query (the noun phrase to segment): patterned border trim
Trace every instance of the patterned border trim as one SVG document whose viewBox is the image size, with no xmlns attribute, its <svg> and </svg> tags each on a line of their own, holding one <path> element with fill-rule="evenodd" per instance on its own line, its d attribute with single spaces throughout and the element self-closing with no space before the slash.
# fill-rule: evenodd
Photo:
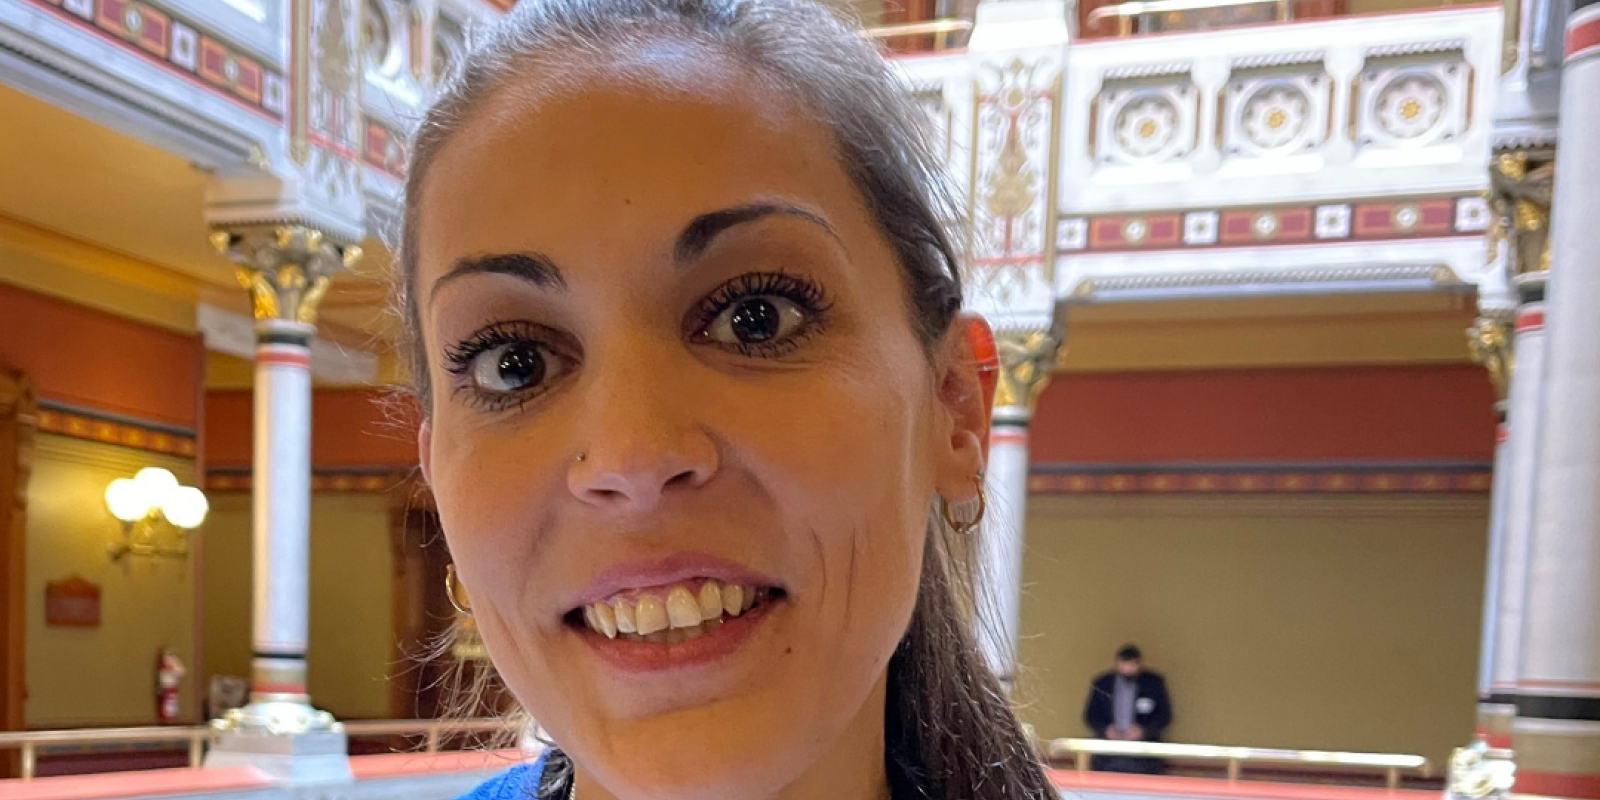
<svg viewBox="0 0 1600 800">
<path fill-rule="evenodd" d="M 126 50 L 138 54 L 170 71 L 192 80 L 208 89 L 276 122 L 283 122 L 286 112 L 286 84 L 282 74 L 263 65 L 228 43 L 203 32 L 192 23 L 137 0 L 27 0 L 33 4 L 54 11 L 60 18 L 97 33 Z"/>
<path fill-rule="evenodd" d="M 1326 54 L 1321 51 L 1302 51 L 1289 53 L 1248 56 L 1236 58 L 1232 61 L 1232 67 L 1236 70 L 1249 70 L 1287 66 L 1310 65 L 1319 64 L 1324 61 Z"/>
<path fill-rule="evenodd" d="M 1465 50 L 1467 44 L 1465 39 L 1450 39 L 1444 40 L 1388 45 L 1369 47 L 1366 51 L 1366 57 L 1375 58 L 1430 54 Z"/>
<path fill-rule="evenodd" d="M 189 457 L 196 456 L 196 437 L 151 426 L 145 426 L 119 419 L 110 419 L 80 412 L 41 408 L 37 418 L 39 431 L 79 439 L 123 446 L 152 452 Z"/>
<path fill-rule="evenodd" d="M 1491 471 L 1485 468 L 1472 470 L 1402 469 L 1377 471 L 1243 470 L 1176 471 L 1170 470 L 1103 472 L 1073 471 L 1059 472 L 1034 470 L 1029 477 L 1029 492 L 1040 494 L 1164 493 L 1488 493 L 1492 483 Z"/>
<path fill-rule="evenodd" d="M 312 473 L 312 491 L 367 493 L 387 493 L 406 484 L 411 476 L 410 470 L 382 470 L 378 471 L 325 471 Z M 252 474 L 249 470 L 229 469 L 208 470 L 205 481 L 205 490 L 210 491 L 249 491 L 252 487 Z"/>
<path fill-rule="evenodd" d="M 365 117 L 363 128 L 363 162 L 393 177 L 403 180 L 407 161 L 407 137 L 373 118 Z"/>
<path fill-rule="evenodd" d="M 1128 292 L 1152 293 L 1167 292 L 1183 293 L 1208 290 L 1236 290 L 1246 287 L 1270 286 L 1289 291 L 1301 287 L 1374 282 L 1399 284 L 1423 282 L 1437 288 L 1458 287 L 1466 284 L 1448 267 L 1441 265 L 1400 265 L 1261 270 L 1234 272 L 1208 272 L 1083 278 L 1071 292 L 1071 297 L 1103 299 L 1109 294 Z"/>
<path fill-rule="evenodd" d="M 1480 194 L 1449 197 L 1390 198 L 1317 204 L 1226 208 L 1089 216 L 1062 217 L 1057 226 L 1058 253 L 1081 253 L 1178 250 L 1220 247 L 1249 247 L 1360 241 L 1419 239 L 1483 234 L 1491 224 L 1487 200 Z"/>
</svg>

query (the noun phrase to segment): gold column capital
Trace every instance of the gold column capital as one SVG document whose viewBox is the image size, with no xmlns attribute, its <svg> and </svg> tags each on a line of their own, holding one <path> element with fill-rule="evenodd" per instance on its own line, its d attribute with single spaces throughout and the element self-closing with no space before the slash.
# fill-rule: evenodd
<svg viewBox="0 0 1600 800">
<path fill-rule="evenodd" d="M 1474 324 L 1466 330 L 1468 347 L 1474 361 L 1486 369 L 1495 388 L 1497 400 L 1496 407 L 1503 410 L 1507 403 L 1515 366 L 1513 342 L 1513 321 L 1508 316 L 1484 314 L 1478 317 Z"/>
<path fill-rule="evenodd" d="M 1544 271 L 1550 269 L 1550 247 L 1549 224 L 1555 167 L 1555 152 L 1549 149 L 1513 150 L 1496 154 L 1490 169 L 1491 184 L 1488 199 L 1493 214 L 1489 233 L 1490 261 L 1496 259 L 1501 241 L 1509 243 L 1508 273 L 1513 276 Z"/>
<path fill-rule="evenodd" d="M 315 324 L 318 303 L 327 290 L 334 272 L 352 265 L 363 255 L 358 245 L 346 245 L 329 239 L 319 230 L 298 223 L 242 226 L 218 229 L 211 234 L 210 241 L 217 250 L 235 263 L 238 282 L 251 294 L 254 319 L 258 321 L 271 320 Z"/>
<path fill-rule="evenodd" d="M 1053 332 L 1044 330 L 1015 330 L 996 332 L 996 345 L 1000 366 L 994 402 L 996 407 L 1025 407 L 1031 412 L 1039 396 L 1047 385 L 1062 351 L 1060 338 Z"/>
</svg>

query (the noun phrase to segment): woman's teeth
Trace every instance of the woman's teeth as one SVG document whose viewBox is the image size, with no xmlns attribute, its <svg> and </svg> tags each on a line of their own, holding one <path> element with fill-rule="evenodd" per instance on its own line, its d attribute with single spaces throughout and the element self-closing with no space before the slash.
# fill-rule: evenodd
<svg viewBox="0 0 1600 800">
<path fill-rule="evenodd" d="M 656 594 L 644 593 L 632 598 L 618 596 L 589 604 L 582 609 L 583 620 L 589 628 L 609 638 L 658 643 L 680 642 L 695 638 L 722 624 L 726 618 L 739 616 L 770 596 L 772 590 L 706 580 L 695 590 L 689 585 L 680 584 L 666 591 L 665 599 Z"/>
</svg>

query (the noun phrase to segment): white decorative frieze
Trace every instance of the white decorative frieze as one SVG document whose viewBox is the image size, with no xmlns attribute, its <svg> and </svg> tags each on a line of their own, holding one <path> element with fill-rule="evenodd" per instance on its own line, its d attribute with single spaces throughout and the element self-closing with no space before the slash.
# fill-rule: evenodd
<svg viewBox="0 0 1600 800">
<path fill-rule="evenodd" d="M 1257 66 L 1263 59 L 1244 60 L 1249 66 L 1237 64 L 1222 94 L 1219 111 L 1224 121 L 1221 148 L 1224 157 L 1269 158 L 1313 151 L 1326 142 L 1331 132 L 1331 111 L 1335 95 L 1333 82 L 1326 72 L 1320 56 L 1309 60 Z"/>
<path fill-rule="evenodd" d="M 1359 105 L 1355 110 L 1354 138 L 1358 146 L 1362 148 L 1415 149 L 1455 140 L 1468 126 L 1468 91 L 1472 83 L 1473 70 L 1465 57 L 1461 42 L 1452 42 L 1441 46 L 1424 45 L 1413 48 L 1376 48 L 1369 52 L 1359 77 Z"/>
<path fill-rule="evenodd" d="M 1196 148 L 1199 95 L 1187 71 L 1183 71 L 1128 77 L 1114 73 L 1108 74 L 1103 87 L 1094 100 L 1094 116 L 1098 124 L 1091 150 L 1098 165 L 1132 166 L 1158 164 L 1182 159 Z"/>
</svg>

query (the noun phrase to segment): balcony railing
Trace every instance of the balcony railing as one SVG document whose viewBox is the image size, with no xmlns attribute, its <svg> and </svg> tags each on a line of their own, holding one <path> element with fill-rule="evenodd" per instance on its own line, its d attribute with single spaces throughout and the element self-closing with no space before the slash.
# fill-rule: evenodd
<svg viewBox="0 0 1600 800">
<path fill-rule="evenodd" d="M 866 36 L 880 41 L 912 36 L 933 36 L 931 50 L 940 51 L 963 45 L 972 30 L 974 23 L 967 19 L 944 18 L 924 21 L 878 25 L 865 29 Z"/>
<path fill-rule="evenodd" d="M 1389 789 L 1398 788 L 1403 773 L 1414 773 L 1424 777 L 1433 777 L 1429 760 L 1419 755 L 1297 750 L 1065 738 L 1050 741 L 1045 748 L 1045 755 L 1052 761 L 1072 761 L 1079 772 L 1088 771 L 1092 756 L 1127 756 L 1161 758 L 1205 762 L 1221 762 L 1226 764 L 1228 780 L 1239 781 L 1246 764 L 1266 764 L 1328 767 L 1356 771 L 1382 771 Z"/>
<path fill-rule="evenodd" d="M 1089 14 L 1088 22 L 1092 26 L 1105 19 L 1116 18 L 1118 25 L 1118 36 L 1128 36 L 1134 33 L 1135 22 L 1146 15 L 1176 13 L 1224 8 L 1273 5 L 1274 20 L 1280 22 L 1293 20 L 1296 0 L 1134 0 L 1114 5 L 1097 8 Z"/>
<path fill-rule="evenodd" d="M 154 727 L 105 728 L 49 731 L 0 732 L 0 750 L 17 749 L 21 751 L 20 778 L 31 779 L 36 776 L 38 758 L 41 748 L 114 744 L 154 744 L 180 742 L 187 743 L 189 767 L 201 767 L 207 746 L 215 730 L 209 726 L 161 726 Z M 437 752 L 448 737 L 475 734 L 500 734 L 510 730 L 510 723 L 496 719 L 451 720 L 398 720 L 354 721 L 342 723 L 346 736 L 352 738 L 366 738 L 384 736 L 421 737 L 421 751 L 431 753 Z"/>
</svg>

